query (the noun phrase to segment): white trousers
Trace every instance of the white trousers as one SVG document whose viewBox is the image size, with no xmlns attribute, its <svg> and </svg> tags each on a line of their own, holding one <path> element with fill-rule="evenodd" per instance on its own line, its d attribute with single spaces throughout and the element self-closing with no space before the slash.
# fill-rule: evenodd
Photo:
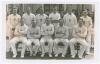
<svg viewBox="0 0 100 64">
<path fill-rule="evenodd" d="M 71 39 L 72 38 L 73 28 L 69 28 L 68 32 L 69 30 L 69 34 L 68 39 Z"/>
<path fill-rule="evenodd" d="M 59 47 L 61 47 L 57 44 L 61 42 L 61 43 L 65 45 L 62 47 L 62 54 L 65 55 L 67 53 L 68 45 L 69 40 L 67 39 L 56 38 L 54 41 L 54 50 L 55 54 L 59 54 L 59 50 L 60 52 Z"/>
<path fill-rule="evenodd" d="M 90 53 L 90 49 L 92 44 L 92 39 L 91 41 L 92 37 L 92 28 L 88 28 L 88 33 L 86 39 L 86 40 L 89 45 L 87 49 L 86 48 L 86 53 Z"/>
<path fill-rule="evenodd" d="M 13 54 L 13 55 L 17 55 L 16 45 L 18 42 L 22 42 L 22 45 L 21 56 L 24 56 L 26 47 L 27 39 L 26 37 L 21 36 L 19 37 L 15 37 L 10 40 L 10 43 L 9 41 Z"/>
<path fill-rule="evenodd" d="M 77 38 L 72 38 L 70 41 L 69 46 L 70 44 L 71 54 L 74 58 L 77 52 L 77 50 L 75 50 L 74 46 L 76 43 L 80 43 L 81 45 L 80 46 L 80 50 L 78 52 L 78 56 L 81 57 L 82 57 L 84 52 L 89 45 L 88 44 L 85 39 Z"/>
<path fill-rule="evenodd" d="M 92 32 L 91 41 L 91 47 L 94 48 L 94 40 L 95 36 L 94 32 Z"/>
<path fill-rule="evenodd" d="M 10 40 L 6 39 L 6 52 L 9 52 L 10 50 L 10 46 L 9 41 Z"/>
<path fill-rule="evenodd" d="M 40 44 L 39 39 L 28 39 L 27 45 L 30 51 L 30 54 L 34 53 L 33 52 L 33 48 L 34 47 L 35 54 L 37 54 L 38 50 L 40 46 Z M 32 47 L 32 45 L 30 44 L 34 43 L 34 46 Z"/>
<path fill-rule="evenodd" d="M 48 51 L 50 55 L 52 53 L 53 45 L 53 39 L 51 37 L 47 38 L 46 37 L 42 37 L 40 41 L 41 48 L 42 50 L 42 54 L 46 53 L 45 44 L 46 41 L 48 44 L 48 48 L 49 50 Z"/>
</svg>

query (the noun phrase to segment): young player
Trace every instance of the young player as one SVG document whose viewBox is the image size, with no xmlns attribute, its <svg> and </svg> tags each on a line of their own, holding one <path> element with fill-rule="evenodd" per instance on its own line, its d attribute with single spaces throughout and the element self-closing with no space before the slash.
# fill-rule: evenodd
<svg viewBox="0 0 100 64">
<path fill-rule="evenodd" d="M 82 19 L 79 20 L 79 25 L 76 27 L 77 28 L 73 30 L 73 35 L 72 33 L 73 37 L 72 40 L 71 38 L 69 45 L 70 43 L 71 54 L 72 58 L 75 58 L 76 52 L 74 45 L 77 43 L 80 43 L 80 51 L 79 49 L 78 54 L 79 58 L 82 58 L 84 52 L 88 46 L 88 44 L 86 40 L 85 39 L 87 35 L 87 29 L 84 25 L 84 23 Z"/>
<path fill-rule="evenodd" d="M 16 45 L 18 42 L 22 42 L 22 47 L 21 54 L 21 58 L 24 58 L 24 55 L 27 42 L 26 34 L 27 34 L 28 27 L 29 26 L 25 25 L 22 21 L 21 24 L 16 26 L 14 34 L 14 39 L 13 37 L 10 41 L 11 48 L 13 53 L 13 57 L 14 59 L 17 55 Z"/>
<path fill-rule="evenodd" d="M 27 35 L 28 40 L 27 45 L 30 51 L 30 55 L 31 57 L 33 53 L 34 56 L 36 56 L 36 55 L 38 51 L 39 46 L 40 48 L 40 44 L 39 39 L 41 35 L 40 34 L 40 27 L 37 26 L 35 22 L 32 22 L 32 23 L 28 30 Z M 34 55 L 33 52 L 32 42 L 33 44 L 34 42 L 34 46 L 35 50 L 33 51 L 35 51 Z"/>
<path fill-rule="evenodd" d="M 58 54 L 59 50 L 57 49 L 59 48 L 58 43 L 60 43 L 61 42 L 64 46 L 62 53 L 62 57 L 66 57 L 65 56 L 67 52 L 66 53 L 68 46 L 68 41 L 69 43 L 68 39 L 69 31 L 68 33 L 68 29 L 65 25 L 64 27 L 63 20 L 63 19 L 58 20 L 60 21 L 58 26 L 55 30 L 55 34 L 54 47 L 55 51 L 54 49 L 55 55 L 55 57 L 58 57 L 59 52 Z"/>
<path fill-rule="evenodd" d="M 51 22 L 49 18 L 47 18 L 46 21 L 46 23 L 42 25 L 41 30 L 42 37 L 40 41 L 40 42 L 42 49 L 42 53 L 41 57 L 44 57 L 45 53 L 45 42 L 48 42 L 49 50 L 49 57 L 52 57 L 51 52 L 52 54 L 53 42 L 52 36 L 54 32 L 54 26 L 49 22 Z"/>
<path fill-rule="evenodd" d="M 24 23 L 25 24 L 29 27 L 30 26 L 32 21 L 35 20 L 35 16 L 32 12 L 31 14 L 31 9 L 29 8 L 27 8 L 26 13 L 23 14 L 22 19 Z"/>
<path fill-rule="evenodd" d="M 42 9 L 38 10 L 40 11 L 40 13 L 36 15 L 36 24 L 41 27 L 41 25 L 45 23 L 46 19 L 48 16 L 44 13 Z"/>
<path fill-rule="evenodd" d="M 83 12 L 83 16 L 79 17 L 82 18 L 85 23 L 85 27 L 87 27 L 88 33 L 86 39 L 87 43 L 88 41 L 89 46 L 86 51 L 87 54 L 90 54 L 91 42 L 92 29 L 92 21 L 91 17 L 88 16 L 88 14 L 87 10 L 84 10 Z"/>
<path fill-rule="evenodd" d="M 19 25 L 21 20 L 21 16 L 18 14 L 17 13 L 17 8 L 15 6 L 13 9 L 13 13 L 8 16 L 7 19 L 7 36 L 9 39 L 9 40 L 13 38 L 14 36 L 14 31 L 17 25 Z"/>
<path fill-rule="evenodd" d="M 53 8 L 52 14 L 51 12 L 49 15 L 50 20 L 51 18 L 51 22 L 54 26 L 55 28 L 58 24 L 58 21 L 61 17 L 59 11 L 58 13 L 57 8 Z"/>
<path fill-rule="evenodd" d="M 72 32 L 74 28 L 77 24 L 77 19 L 75 15 L 72 11 L 72 9 L 68 9 L 68 13 L 65 14 L 63 18 L 64 20 L 64 25 L 68 27 L 69 29 L 69 38 L 67 39 L 71 39 L 72 37 Z"/>
</svg>

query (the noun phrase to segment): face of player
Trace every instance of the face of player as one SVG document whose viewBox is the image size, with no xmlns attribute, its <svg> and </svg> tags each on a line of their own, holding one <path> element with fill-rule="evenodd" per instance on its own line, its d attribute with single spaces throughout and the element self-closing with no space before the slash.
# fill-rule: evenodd
<svg viewBox="0 0 100 64">
<path fill-rule="evenodd" d="M 55 7 L 53 10 L 53 13 L 56 13 L 57 9 Z"/>
<path fill-rule="evenodd" d="M 61 19 L 59 23 L 59 24 L 62 28 L 63 24 L 63 20 Z"/>
<path fill-rule="evenodd" d="M 26 14 L 30 14 L 31 12 L 30 8 L 27 8 L 26 12 L 28 13 Z"/>
<path fill-rule="evenodd" d="M 87 16 L 88 12 L 86 11 L 84 11 L 83 14 L 83 16 Z"/>
<path fill-rule="evenodd" d="M 22 22 L 21 20 L 21 26 L 25 25 L 24 24 L 23 20 Z"/>
<path fill-rule="evenodd" d="M 44 13 L 43 10 L 40 10 L 40 14 L 42 15 Z"/>
<path fill-rule="evenodd" d="M 37 26 L 36 25 L 35 22 L 32 22 L 32 26 L 33 28 Z"/>
<path fill-rule="evenodd" d="M 46 25 L 49 25 L 50 23 L 50 19 L 47 19 L 46 21 Z"/>
<path fill-rule="evenodd" d="M 79 21 L 79 26 L 82 27 L 83 25 L 83 20 L 81 18 Z"/>
<path fill-rule="evenodd" d="M 17 9 L 13 9 L 13 14 L 16 15 L 17 13 Z"/>
<path fill-rule="evenodd" d="M 71 14 L 72 12 L 72 10 L 70 9 L 68 9 L 68 13 Z"/>
</svg>

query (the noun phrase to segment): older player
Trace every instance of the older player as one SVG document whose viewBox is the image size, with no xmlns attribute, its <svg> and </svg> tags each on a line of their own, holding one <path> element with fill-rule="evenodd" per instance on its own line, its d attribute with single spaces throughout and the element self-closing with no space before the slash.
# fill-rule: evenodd
<svg viewBox="0 0 100 64">
<path fill-rule="evenodd" d="M 86 39 L 87 43 L 88 41 L 89 46 L 86 51 L 87 54 L 90 54 L 91 40 L 92 30 L 92 21 L 91 17 L 88 16 L 88 14 L 87 10 L 84 10 L 83 12 L 83 16 L 79 18 L 82 18 L 85 23 L 86 28 L 87 26 L 88 33 Z"/>
<path fill-rule="evenodd" d="M 44 50 L 45 42 L 48 42 L 49 50 L 49 57 L 52 57 L 51 52 L 52 54 L 53 42 L 52 36 L 54 32 L 54 26 L 49 22 L 51 22 L 49 18 L 47 18 L 46 21 L 46 23 L 42 25 L 41 30 L 42 37 L 40 41 L 42 49 L 42 53 L 41 57 L 44 57 L 45 53 L 45 48 Z"/>
<path fill-rule="evenodd" d="M 73 28 L 77 25 L 77 20 L 76 16 L 72 13 L 72 9 L 68 9 L 68 13 L 65 14 L 63 18 L 64 20 L 64 25 L 68 27 L 69 29 L 69 39 L 71 39 L 72 35 Z"/>
<path fill-rule="evenodd" d="M 84 23 L 82 19 L 80 19 L 79 22 L 79 24 L 73 32 L 73 38 L 71 39 L 69 45 L 70 43 L 71 54 L 72 58 L 74 58 L 76 54 L 76 50 L 75 50 L 74 46 L 76 43 L 80 43 L 80 51 L 79 49 L 78 54 L 79 58 L 82 58 L 83 54 L 86 49 L 88 45 L 88 44 L 85 39 L 87 35 L 87 29 L 84 25 Z"/>
<path fill-rule="evenodd" d="M 23 24 L 23 22 L 21 22 L 21 24 L 16 26 L 14 34 L 14 38 L 11 39 L 10 42 L 11 47 L 13 54 L 14 59 L 17 55 L 16 45 L 18 42 L 22 42 L 22 47 L 21 54 L 21 58 L 24 58 L 25 49 L 27 41 L 26 35 L 27 33 L 28 28 L 27 25 Z"/>
<path fill-rule="evenodd" d="M 66 57 L 65 56 L 68 46 L 68 41 L 69 43 L 68 38 L 68 33 L 69 35 L 68 30 L 68 29 L 65 25 L 64 27 L 63 20 L 64 19 L 60 19 L 59 25 L 58 26 L 55 30 L 55 34 L 54 47 L 55 50 L 53 51 L 56 53 L 55 57 L 58 57 L 59 52 L 58 54 L 59 50 L 57 49 L 59 48 L 58 44 L 61 43 L 65 46 L 62 47 L 64 47 L 62 53 L 62 57 Z"/>
<path fill-rule="evenodd" d="M 23 14 L 22 19 L 24 23 L 28 26 L 30 26 L 32 21 L 35 20 L 35 15 L 31 13 L 31 9 L 29 8 L 27 8 L 26 13 Z"/>
<path fill-rule="evenodd" d="M 34 43 L 35 50 L 34 57 L 37 53 L 38 49 L 40 45 L 39 39 L 40 37 L 40 27 L 36 26 L 36 24 L 37 23 L 33 22 L 32 23 L 28 30 L 27 36 L 28 40 L 27 45 L 30 51 L 30 55 L 31 57 L 33 53 L 32 48 L 32 43 Z"/>
<path fill-rule="evenodd" d="M 45 14 L 44 13 L 42 9 L 38 10 L 40 11 L 40 13 L 36 15 L 36 21 L 37 25 L 41 27 L 41 25 L 45 23 L 45 21 L 48 16 Z"/>
</svg>

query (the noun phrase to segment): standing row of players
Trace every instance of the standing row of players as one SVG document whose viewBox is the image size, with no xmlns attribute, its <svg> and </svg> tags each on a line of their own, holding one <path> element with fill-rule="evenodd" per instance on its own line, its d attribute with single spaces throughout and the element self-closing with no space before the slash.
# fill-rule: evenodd
<svg viewBox="0 0 100 64">
<path fill-rule="evenodd" d="M 21 41 L 22 42 L 22 46 L 21 57 L 22 59 L 24 56 L 26 47 L 28 47 L 30 51 L 30 55 L 34 55 L 33 54 L 31 43 L 34 43 L 36 47 L 35 52 L 34 56 L 35 55 L 36 55 L 39 48 L 43 49 L 42 50 L 41 58 L 42 56 L 43 58 L 46 52 L 45 51 L 45 42 L 48 42 L 49 50 L 49 57 L 52 57 L 52 50 L 55 54 L 55 57 L 57 57 L 59 53 L 57 52 L 59 51 L 58 48 L 58 43 L 61 42 L 64 44 L 64 48 L 62 53 L 62 57 L 65 57 L 65 54 L 67 53 L 67 49 L 69 45 L 71 50 L 71 54 L 72 58 L 74 58 L 76 54 L 76 50 L 74 48 L 74 44 L 78 42 L 82 45 L 81 46 L 79 52 L 79 58 L 82 58 L 82 56 L 85 50 L 88 55 L 90 53 L 91 35 L 92 25 L 92 21 L 91 16 L 90 18 L 87 14 L 87 10 L 83 11 L 83 15 L 79 20 L 77 24 L 77 19 L 75 15 L 74 15 L 70 9 L 69 8 L 68 13 L 65 14 L 63 18 L 63 20 L 60 16 L 60 15 L 55 8 L 54 8 L 52 13 L 48 16 L 45 14 L 44 14 L 42 9 L 39 11 L 41 11 L 39 15 L 38 13 L 36 16 L 30 12 L 30 8 L 27 8 L 27 12 L 23 14 L 22 19 L 21 16 L 17 14 L 17 10 L 15 7 L 13 10 L 13 14 L 9 15 L 7 19 L 7 37 L 9 37 L 9 43 L 13 52 L 13 57 L 16 57 L 17 55 L 16 45 L 14 45 Z M 52 38 L 52 34 L 53 36 L 55 38 Z"/>
</svg>

